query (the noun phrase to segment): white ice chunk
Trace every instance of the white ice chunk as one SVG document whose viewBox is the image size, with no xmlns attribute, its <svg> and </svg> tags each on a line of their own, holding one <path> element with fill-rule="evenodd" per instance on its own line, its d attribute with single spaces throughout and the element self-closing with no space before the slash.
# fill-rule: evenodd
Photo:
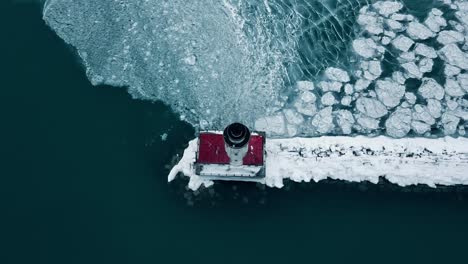
<svg viewBox="0 0 468 264">
<path fill-rule="evenodd" d="M 446 77 L 451 77 L 457 75 L 461 73 L 461 69 L 457 67 L 453 66 L 449 64 L 445 64 L 444 73 Z"/>
<path fill-rule="evenodd" d="M 436 123 L 435 119 L 430 113 L 427 107 L 424 106 L 419 104 L 416 104 L 413 109 L 414 109 L 412 116 L 413 120 L 421 121 L 430 125 L 432 125 Z"/>
<path fill-rule="evenodd" d="M 353 85 L 349 84 L 346 84 L 344 87 L 344 92 L 348 95 L 350 95 L 354 93 L 354 89 Z"/>
<path fill-rule="evenodd" d="M 325 134 L 331 132 L 334 128 L 332 112 L 332 107 L 326 107 L 318 112 L 313 118 L 311 123 L 314 128 L 321 134 Z"/>
<path fill-rule="evenodd" d="M 357 99 L 356 104 L 356 109 L 363 114 L 369 117 L 374 118 L 379 118 L 386 115 L 388 111 L 384 104 L 377 100 L 372 98 L 361 97 Z"/>
<path fill-rule="evenodd" d="M 406 52 L 411 48 L 414 43 L 415 42 L 411 39 L 403 35 L 398 35 L 392 42 L 392 44 L 395 48 L 404 52 Z"/>
<path fill-rule="evenodd" d="M 400 22 L 393 19 L 387 19 L 386 18 L 385 23 L 388 27 L 389 28 L 394 31 L 398 31 L 398 32 L 403 30 L 404 29 L 404 25 Z"/>
<path fill-rule="evenodd" d="M 355 117 L 357 122 L 364 130 L 368 131 L 369 130 L 374 130 L 379 128 L 379 120 L 367 116 L 359 115 Z"/>
<path fill-rule="evenodd" d="M 449 78 L 450 79 L 446 79 L 446 82 L 444 87 L 445 89 L 446 94 L 453 97 L 460 97 L 464 95 L 465 93 L 465 91 L 464 91 L 456 80 Z"/>
<path fill-rule="evenodd" d="M 335 113 L 338 126 L 340 127 L 343 134 L 351 134 L 352 130 L 352 127 L 355 122 L 355 120 L 351 112 L 347 110 L 340 110 Z"/>
<path fill-rule="evenodd" d="M 386 132 L 389 136 L 397 138 L 401 138 L 407 135 L 411 128 L 412 115 L 411 110 L 402 108 L 404 109 L 399 109 L 392 113 L 389 118 L 385 121 Z"/>
<path fill-rule="evenodd" d="M 405 86 L 401 85 L 389 78 L 387 78 L 383 80 L 378 80 L 376 83 L 376 88 L 375 90 L 377 94 L 378 99 L 385 105 L 388 107 L 394 107 L 400 104 L 400 102 L 405 93 Z"/>
<path fill-rule="evenodd" d="M 423 97 L 427 99 L 434 99 L 441 100 L 444 96 L 445 93 L 443 87 L 433 79 L 431 78 L 424 78 L 421 85 L 418 90 L 418 93 Z"/>
<path fill-rule="evenodd" d="M 370 80 L 374 80 L 381 76 L 382 72 L 383 72 L 381 66 L 381 62 L 376 60 L 374 60 L 367 62 L 363 62 L 363 64 L 367 64 L 364 66 L 364 65 L 361 65 L 361 67 L 365 66 L 366 70 L 364 72 L 364 78 Z"/>
<path fill-rule="evenodd" d="M 401 2 L 393 1 L 378 1 L 372 5 L 379 13 L 381 15 L 387 17 L 398 12 L 399 11 L 403 8 L 403 4 Z"/>
<path fill-rule="evenodd" d="M 368 13 L 363 13 L 358 16 L 357 23 L 363 27 L 367 32 L 373 35 L 378 35 L 382 33 L 383 33 L 383 19 L 373 12 L 366 12 Z"/>
<path fill-rule="evenodd" d="M 433 99 L 428 99 L 427 102 L 427 109 L 429 113 L 430 113 L 432 117 L 436 118 L 440 118 L 441 114 L 442 108 L 440 101 Z"/>
<path fill-rule="evenodd" d="M 444 129 L 444 134 L 447 135 L 452 135 L 456 133 L 458 124 L 459 124 L 460 120 L 460 118 L 456 116 L 449 112 L 443 113 L 441 121 Z"/>
<path fill-rule="evenodd" d="M 316 103 L 315 105 L 316 100 L 316 96 L 312 93 L 307 91 L 303 91 L 296 100 L 294 104 L 294 105 L 299 113 L 309 116 L 312 116 L 316 114 L 317 110 Z"/>
<path fill-rule="evenodd" d="M 340 92 L 343 85 L 341 82 L 333 81 L 322 81 L 319 83 L 319 87 L 324 91 L 322 92 L 327 92 L 331 91 L 336 92 Z"/>
<path fill-rule="evenodd" d="M 359 55 L 365 58 L 371 58 L 376 56 L 384 52 L 384 51 L 383 47 L 379 46 L 375 41 L 370 38 L 359 38 L 355 40 L 354 40 L 352 44 L 354 51 Z"/>
<path fill-rule="evenodd" d="M 415 54 L 423 56 L 432 59 L 437 58 L 437 54 L 434 48 L 428 46 L 422 43 L 417 43 L 414 50 Z"/>
<path fill-rule="evenodd" d="M 410 105 L 414 105 L 416 102 L 417 98 L 415 94 L 411 92 L 407 92 L 405 94 L 405 98 L 406 100 Z"/>
<path fill-rule="evenodd" d="M 297 88 L 300 90 L 305 91 L 309 91 L 314 90 L 315 87 L 313 82 L 309 81 L 298 81 L 296 84 Z"/>
<path fill-rule="evenodd" d="M 356 91 L 361 91 L 367 89 L 371 82 L 371 81 L 363 79 L 358 79 L 356 82 L 354 87 Z"/>
<path fill-rule="evenodd" d="M 418 63 L 419 70 L 423 73 L 431 72 L 433 68 L 434 64 L 434 61 L 432 59 L 428 58 L 422 58 Z"/>
<path fill-rule="evenodd" d="M 297 112 L 292 109 L 285 109 L 283 112 L 285 117 L 288 124 L 299 125 L 303 123 L 304 122 L 304 118 L 301 114 Z"/>
<path fill-rule="evenodd" d="M 422 135 L 429 131 L 431 127 L 430 125 L 420 121 L 412 121 L 411 124 L 411 129 L 417 134 Z"/>
<path fill-rule="evenodd" d="M 327 92 L 322 96 L 321 101 L 322 105 L 329 106 L 336 104 L 337 102 L 335 98 L 335 97 L 332 92 Z"/>
<path fill-rule="evenodd" d="M 341 100 L 341 104 L 344 106 L 350 106 L 352 102 L 352 97 L 350 96 L 344 96 Z"/>
<path fill-rule="evenodd" d="M 428 28 L 434 32 L 438 32 L 443 28 L 447 26 L 447 22 L 442 16 L 443 12 L 438 9 L 432 9 L 424 23 Z"/>
<path fill-rule="evenodd" d="M 413 62 L 409 62 L 401 65 L 404 70 L 405 68 L 405 73 L 408 78 L 412 78 L 421 79 L 423 75 L 418 66 Z"/>
<path fill-rule="evenodd" d="M 462 51 L 460 49 L 456 44 L 450 44 L 443 47 L 443 48 L 439 50 L 439 55 L 443 60 L 449 64 L 465 70 L 468 70 L 468 55 Z"/>
<path fill-rule="evenodd" d="M 411 38 L 415 40 L 425 40 L 429 38 L 435 37 L 435 33 L 430 30 L 429 28 L 422 24 L 416 21 L 412 21 L 414 22 L 410 22 L 406 31 L 407 33 L 410 37 Z"/>
<path fill-rule="evenodd" d="M 347 72 L 341 69 L 332 67 L 330 67 L 325 70 L 325 75 L 328 79 L 332 81 L 336 81 L 344 83 L 346 83 L 350 81 L 350 78 Z"/>
<path fill-rule="evenodd" d="M 468 93 L 468 74 L 464 73 L 465 74 L 460 74 L 457 76 L 457 80 L 462 88 Z"/>
<path fill-rule="evenodd" d="M 407 79 L 403 73 L 399 71 L 397 71 L 392 73 L 392 79 L 398 83 L 401 84 L 405 84 L 405 83 Z"/>
<path fill-rule="evenodd" d="M 463 43 L 465 38 L 464 34 L 461 33 L 453 30 L 445 30 L 441 32 L 440 32 L 437 38 L 437 41 L 442 44 L 445 45 L 451 44 L 454 43 Z"/>
<path fill-rule="evenodd" d="M 260 131 L 264 131 L 267 135 L 274 136 L 280 136 L 285 134 L 286 132 L 285 119 L 283 115 L 281 114 L 276 114 L 276 115 L 260 118 L 255 121 L 255 130 Z"/>
</svg>

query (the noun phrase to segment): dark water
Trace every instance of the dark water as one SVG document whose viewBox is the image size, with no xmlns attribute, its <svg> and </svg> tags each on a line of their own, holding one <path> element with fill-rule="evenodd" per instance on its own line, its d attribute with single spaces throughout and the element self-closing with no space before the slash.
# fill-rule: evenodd
<svg viewBox="0 0 468 264">
<path fill-rule="evenodd" d="M 468 192 L 461 187 L 447 190 L 403 189 L 385 185 L 359 185 L 336 182 L 304 185 L 292 184 L 283 190 L 263 189 L 250 185 L 219 184 L 213 189 L 194 194 L 184 190 L 184 182 L 166 183 L 167 165 L 193 136 L 193 129 L 179 120 L 169 109 L 161 104 L 132 100 L 123 88 L 91 86 L 71 50 L 43 24 L 39 7 L 31 3 L 13 4 L 2 1 L 1 16 L 2 37 L 0 43 L 1 60 L 0 131 L 0 263 L 309 263 L 468 263 Z M 168 140 L 162 142 L 159 136 L 168 132 Z"/>
</svg>

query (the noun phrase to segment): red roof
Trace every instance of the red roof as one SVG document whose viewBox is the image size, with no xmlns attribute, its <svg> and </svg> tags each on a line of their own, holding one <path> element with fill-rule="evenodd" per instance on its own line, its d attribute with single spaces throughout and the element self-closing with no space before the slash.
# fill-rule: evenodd
<svg viewBox="0 0 468 264">
<path fill-rule="evenodd" d="M 199 136 L 199 141 L 198 158 L 196 162 L 206 164 L 229 164 L 229 158 L 225 150 L 225 145 L 223 135 L 214 133 L 206 132 L 202 132 Z M 248 152 L 243 159 L 243 165 L 248 165 L 263 166 L 263 137 L 259 135 L 251 135 L 248 148 Z"/>
</svg>

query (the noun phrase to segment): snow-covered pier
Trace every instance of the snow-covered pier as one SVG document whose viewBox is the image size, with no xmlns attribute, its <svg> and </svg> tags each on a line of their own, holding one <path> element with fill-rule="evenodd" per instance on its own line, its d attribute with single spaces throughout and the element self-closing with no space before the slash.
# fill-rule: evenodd
<svg viewBox="0 0 468 264">
<path fill-rule="evenodd" d="M 353 137 L 342 137 L 324 136 L 326 137 L 308 138 L 270 139 L 266 141 L 266 177 L 257 181 L 271 187 L 282 188 L 284 179 L 288 179 L 298 182 L 316 182 L 326 179 L 334 179 L 355 182 L 368 181 L 374 183 L 378 183 L 380 177 L 384 177 L 390 182 L 402 186 L 425 184 L 432 187 L 439 185 L 468 185 L 468 138 L 456 138 L 448 137 L 435 139 L 423 138 L 410 138 L 396 139 L 382 136 L 373 138 L 361 136 Z M 197 147 L 197 139 L 193 139 L 189 144 L 178 164 L 171 171 L 167 181 L 173 181 L 179 173 L 189 178 L 189 189 L 196 190 L 201 186 L 210 187 L 214 182 L 195 175 L 194 166 Z"/>
</svg>

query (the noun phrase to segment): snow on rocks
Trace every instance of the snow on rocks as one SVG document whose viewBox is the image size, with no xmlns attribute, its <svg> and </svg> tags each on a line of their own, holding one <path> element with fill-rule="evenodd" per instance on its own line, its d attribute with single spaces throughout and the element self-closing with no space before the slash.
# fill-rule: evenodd
<svg viewBox="0 0 468 264">
<path fill-rule="evenodd" d="M 411 128 L 412 115 L 411 110 L 403 108 L 401 108 L 392 113 L 389 118 L 385 121 L 386 132 L 389 136 L 397 138 L 401 138 L 407 135 L 409 132 Z"/>
<path fill-rule="evenodd" d="M 374 118 L 379 118 L 384 116 L 388 113 L 387 109 L 384 104 L 377 100 L 372 98 L 361 97 L 357 99 L 356 104 L 356 109 L 363 114 L 369 117 Z"/>
<path fill-rule="evenodd" d="M 467 54 L 460 50 L 460 49 L 456 44 L 452 43 L 443 47 L 443 48 L 439 50 L 439 55 L 443 61 L 444 60 L 447 63 L 453 66 L 455 66 L 461 69 L 468 70 L 468 54 Z"/>
<path fill-rule="evenodd" d="M 332 131 L 334 127 L 333 120 L 332 111 L 332 107 L 326 107 L 318 112 L 313 118 L 311 123 L 318 133 L 323 134 L 324 134 L 328 133 Z"/>
<path fill-rule="evenodd" d="M 418 90 L 418 93 L 423 97 L 427 99 L 434 99 L 441 100 L 444 96 L 445 93 L 443 87 L 434 80 L 435 79 L 429 78 L 424 78 L 421 85 Z"/>
<path fill-rule="evenodd" d="M 385 78 L 387 79 L 377 81 L 375 90 L 378 98 L 385 106 L 390 107 L 395 107 L 400 104 L 400 102 L 405 93 L 405 86 L 399 84 L 395 82 L 391 79 L 389 78 Z"/>
<path fill-rule="evenodd" d="M 416 21 L 413 21 L 409 23 L 406 31 L 410 38 L 414 40 L 425 40 L 431 38 L 435 36 L 435 33 L 432 31 L 427 27 L 421 23 Z"/>
</svg>

